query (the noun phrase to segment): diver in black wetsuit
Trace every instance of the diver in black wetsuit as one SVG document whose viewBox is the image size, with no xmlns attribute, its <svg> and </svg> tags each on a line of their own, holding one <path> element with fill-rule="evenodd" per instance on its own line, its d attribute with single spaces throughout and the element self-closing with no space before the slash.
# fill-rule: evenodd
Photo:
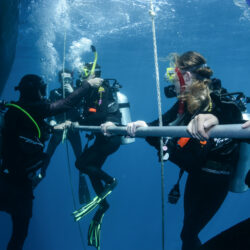
<svg viewBox="0 0 250 250">
<path fill-rule="evenodd" d="M 194 138 L 189 139 L 185 138 L 171 139 L 166 139 L 165 143 L 168 149 L 165 153 L 169 153 L 169 160 L 188 172 L 188 176 L 185 188 L 184 201 L 184 221 L 181 235 L 182 243 L 182 250 L 193 250 L 201 245 L 198 235 L 219 209 L 227 195 L 229 188 L 230 172 L 236 167 L 239 156 L 239 143 L 230 139 L 208 139 L 207 131 L 214 125 L 219 124 L 225 124 L 238 123 L 242 122 L 241 112 L 235 104 L 231 102 L 223 102 L 216 93 L 212 93 L 210 88 L 212 71 L 206 64 L 205 59 L 198 52 L 187 52 L 180 56 L 173 57 L 173 64 L 176 68 L 167 68 L 167 77 L 174 85 L 179 100 L 173 107 L 162 116 L 164 126 L 171 125 L 188 125 L 188 129 Z M 148 126 L 144 121 L 138 121 L 127 125 L 128 134 L 135 135 L 136 128 Z M 160 147 L 159 138 L 153 137 L 147 137 L 147 142 L 153 146 L 159 151 Z M 159 126 L 159 121 L 157 120 L 147 124 L 151 126 Z"/>
<path fill-rule="evenodd" d="M 72 109 L 82 98 L 88 94 L 92 86 L 99 86 L 103 79 L 98 78 L 83 82 L 81 87 L 76 90 L 66 98 L 57 101 L 53 103 L 48 102 L 43 98 L 46 93 L 46 86 L 41 77 L 34 75 L 25 75 L 15 89 L 20 91 L 20 99 L 16 102 L 7 105 L 9 108 L 4 116 L 5 124 L 3 130 L 3 141 L 2 166 L 0 176 L 0 210 L 8 213 L 12 216 L 13 230 L 11 238 L 9 242 L 7 250 L 21 250 L 28 233 L 29 222 L 32 215 L 33 194 L 34 180 L 37 181 L 36 171 L 40 170 L 43 175 L 43 168 L 47 163 L 48 157 L 43 151 L 45 141 L 50 130 L 50 126 L 45 123 L 44 119 Z"/>
<path fill-rule="evenodd" d="M 58 75 L 60 84 L 61 84 L 61 88 L 53 89 L 50 93 L 49 99 L 53 102 L 61 99 L 66 97 L 74 91 L 73 82 L 73 73 L 67 69 L 63 71 L 60 71 Z M 76 106 L 68 112 L 60 114 L 51 118 L 49 123 L 53 126 L 57 124 L 63 123 L 65 120 L 74 122 L 78 121 L 80 116 L 79 110 Z M 70 143 L 74 152 L 76 159 L 81 155 L 82 151 L 82 146 L 80 132 L 77 130 L 73 130 L 69 129 L 66 136 Z M 59 130 L 54 132 L 50 139 L 46 152 L 49 157 L 48 165 L 50 160 L 56 149 L 63 139 L 64 132 Z M 79 200 L 80 204 L 88 203 L 90 200 L 90 195 L 87 183 L 84 174 L 79 173 Z"/>
<path fill-rule="evenodd" d="M 96 133 L 94 143 L 90 147 L 86 146 L 83 152 L 76 162 L 76 167 L 82 172 L 88 175 L 97 196 L 101 197 L 106 194 L 107 191 L 111 191 L 116 185 L 116 180 L 101 169 L 108 156 L 117 151 L 121 143 L 121 136 L 115 136 L 107 137 L 100 133 Z M 114 99 L 113 93 L 108 82 L 104 80 L 101 86 L 97 89 L 92 88 L 88 96 L 84 98 L 82 118 L 79 122 L 82 125 L 99 126 L 104 123 L 108 124 L 113 123 L 117 125 L 121 123 L 121 114 L 119 110 L 118 104 Z M 89 234 L 96 235 L 91 233 L 101 224 L 102 218 L 105 212 L 110 207 L 105 198 L 100 203 L 89 230 Z M 77 85 L 81 85 L 81 81 L 90 77 L 100 77 L 101 73 L 99 64 L 95 66 L 95 70 L 91 70 L 94 67 L 92 63 L 85 64 L 84 75 L 77 81 Z M 91 240 L 92 237 L 89 237 L 89 244 L 98 247 L 98 239 Z M 92 75 L 89 74 L 92 71 Z"/>
</svg>

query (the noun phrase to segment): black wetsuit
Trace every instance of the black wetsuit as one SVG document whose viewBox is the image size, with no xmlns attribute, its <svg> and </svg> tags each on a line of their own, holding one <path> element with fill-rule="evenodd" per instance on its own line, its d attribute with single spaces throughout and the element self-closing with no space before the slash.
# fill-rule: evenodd
<svg viewBox="0 0 250 250">
<path fill-rule="evenodd" d="M 82 150 L 82 145 L 81 138 L 79 130 L 68 129 L 66 136 L 70 143 L 76 158 L 80 157 Z M 80 117 L 80 113 L 79 108 L 75 107 L 67 112 L 59 114 L 49 120 L 53 121 L 57 124 L 63 123 L 67 120 L 74 122 L 78 121 Z M 87 183 L 84 174 L 79 173 L 79 200 L 80 204 L 86 203 L 90 201 L 90 195 Z M 49 158 L 48 165 L 58 145 L 62 142 L 63 132 L 58 130 L 52 134 L 46 152 Z M 52 102 L 59 100 L 63 98 L 63 92 L 62 88 L 51 90 L 49 98 Z M 67 97 L 73 90 L 72 86 L 68 83 L 68 88 L 65 88 L 65 96 Z"/>
<path fill-rule="evenodd" d="M 250 218 L 247 219 L 222 232 L 205 243 L 199 248 L 196 250 L 249 250 L 250 248 L 250 239 L 249 235 L 250 231 Z"/>
<path fill-rule="evenodd" d="M 0 210 L 11 214 L 13 225 L 13 232 L 7 250 L 21 250 L 28 232 L 29 221 L 32 215 L 33 191 L 31 175 L 38 168 L 43 167 L 43 163 L 47 161 L 47 157 L 43 150 L 43 145 L 47 135 L 44 119 L 50 116 L 56 115 L 62 112 L 67 111 L 72 108 L 89 92 L 89 85 L 86 81 L 85 84 L 65 99 L 52 103 L 43 100 L 35 102 L 19 101 L 15 103 L 28 112 L 35 120 L 41 130 L 41 136 L 39 140 L 38 135 L 38 130 L 29 117 L 21 111 L 11 106 L 5 115 L 5 126 L 3 132 L 3 164 L 2 169 L 5 171 L 0 173 Z"/>
<path fill-rule="evenodd" d="M 209 139 L 205 145 L 196 139 L 191 138 L 184 147 L 180 147 L 177 142 L 179 138 L 168 141 L 167 145 L 169 149 L 171 161 L 188 172 L 188 176 L 185 188 L 184 201 L 184 220 L 181 237 L 183 243 L 182 250 L 193 250 L 201 244 L 198 235 L 218 210 L 226 197 L 229 190 L 229 176 L 232 170 L 237 164 L 239 156 L 239 142 L 229 139 L 222 140 L 218 139 Z M 211 113 L 215 115 L 219 120 L 219 124 L 225 124 L 240 123 L 242 120 L 241 113 L 237 106 L 233 103 L 227 102 L 222 102 L 218 96 L 211 94 L 213 106 Z M 183 119 L 175 124 L 178 114 L 178 102 L 168 112 L 163 115 L 163 125 L 187 125 L 192 117 L 187 113 L 183 115 Z M 159 139 L 154 137 L 149 137 L 145 139 L 159 150 Z M 158 120 L 148 124 L 154 126 L 158 126 Z"/>
<path fill-rule="evenodd" d="M 79 157 L 82 151 L 82 147 L 80 134 L 78 130 L 68 130 L 67 133 L 67 138 L 68 138 L 70 142 L 76 158 Z M 76 106 L 68 112 L 62 113 L 55 116 L 50 120 L 56 120 L 54 121 L 58 124 L 65 122 L 65 120 L 69 120 L 73 122 L 75 122 L 79 120 L 80 115 L 79 111 Z M 62 137 L 63 133 L 62 131 L 54 132 L 50 139 L 46 152 L 49 156 L 51 158 L 60 142 L 62 141 Z M 63 98 L 62 88 L 51 90 L 49 98 L 51 102 L 54 102 Z M 70 93 L 65 90 L 65 96 L 67 97 Z"/>
<path fill-rule="evenodd" d="M 76 162 L 76 167 L 81 171 L 87 174 L 91 181 L 93 187 L 97 195 L 101 194 L 104 189 L 103 183 L 108 184 L 113 182 L 113 178 L 102 170 L 101 169 L 104 163 L 108 156 L 118 150 L 120 146 L 121 142 L 120 136 L 115 136 L 107 137 L 100 133 L 96 133 L 95 136 L 96 138 L 93 144 L 89 147 L 85 147 L 85 149 L 81 155 Z M 116 124 L 120 124 L 121 120 L 121 113 L 119 112 L 118 103 L 113 99 L 113 94 L 107 82 L 102 83 L 102 90 L 98 89 L 92 89 L 91 93 L 86 97 L 84 101 L 82 118 L 79 124 L 86 125 L 98 126 L 107 121 L 113 122 Z"/>
</svg>

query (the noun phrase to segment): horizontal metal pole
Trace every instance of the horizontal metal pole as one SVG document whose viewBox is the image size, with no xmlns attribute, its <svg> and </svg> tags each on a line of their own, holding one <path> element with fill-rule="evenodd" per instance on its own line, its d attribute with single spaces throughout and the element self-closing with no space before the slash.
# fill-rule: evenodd
<svg viewBox="0 0 250 250">
<path fill-rule="evenodd" d="M 142 127 L 137 129 L 135 137 L 145 137 L 149 136 L 160 137 L 192 137 L 187 131 L 187 126 L 172 126 L 154 127 L 150 127 Z M 209 137 L 218 138 L 250 138 L 250 128 L 244 129 L 241 128 L 241 124 L 231 124 L 229 125 L 218 125 L 211 129 L 209 133 Z M 121 135 L 127 135 L 126 127 L 110 127 L 106 130 L 112 134 Z M 89 131 L 98 133 L 101 132 L 100 126 L 81 126 L 77 125 L 73 128 L 85 131 Z"/>
</svg>

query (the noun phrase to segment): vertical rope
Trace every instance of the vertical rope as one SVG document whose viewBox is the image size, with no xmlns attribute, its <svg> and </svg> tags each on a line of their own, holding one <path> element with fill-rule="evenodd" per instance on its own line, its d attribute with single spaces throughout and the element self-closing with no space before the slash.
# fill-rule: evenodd
<svg viewBox="0 0 250 250">
<path fill-rule="evenodd" d="M 154 8 L 152 0 L 151 0 L 150 9 L 149 13 L 150 13 L 152 20 L 152 29 L 153 37 L 154 57 L 155 66 L 156 80 L 156 84 L 157 94 L 158 106 L 159 126 L 163 126 L 162 117 L 161 101 L 160 90 L 159 69 L 158 61 L 157 48 L 156 36 L 155 25 L 155 19 L 156 13 L 154 12 Z M 161 191 L 162 211 L 162 250 L 166 249 L 165 248 L 165 197 L 165 191 L 164 193 L 165 188 L 164 181 L 164 172 L 163 151 L 163 137 L 161 137 L 160 140 L 160 148 L 161 168 Z"/>
<path fill-rule="evenodd" d="M 67 33 L 65 28 L 64 37 L 64 42 L 63 55 L 63 59 L 62 72 L 65 73 L 65 68 L 66 54 L 66 41 Z M 63 80 L 63 84 L 62 88 L 63 92 L 63 98 L 65 98 L 65 92 L 64 81 L 64 77 Z"/>
<path fill-rule="evenodd" d="M 76 201 L 74 193 L 72 178 L 70 161 L 68 144 L 67 137 L 67 129 L 63 129 L 62 144 L 66 138 L 66 147 L 67 163 L 69 179 L 72 197 L 74 209 L 74 210 L 78 209 L 76 207 Z M 67 32 L 65 27 L 64 37 L 63 56 L 62 72 L 65 73 L 66 52 L 66 48 Z M 77 222 L 80 235 L 81 242 L 84 250 L 86 250 L 86 248 L 84 244 L 83 233 L 83 231 L 81 227 L 80 221 Z M 65 94 L 64 77 L 62 80 L 63 85 L 62 88 L 63 93 L 62 94 L 63 98 L 65 98 Z M 64 121 L 66 121 L 66 113 L 64 113 Z"/>
<path fill-rule="evenodd" d="M 77 210 L 76 204 L 76 200 L 75 198 L 73 185 L 72 178 L 71 169 L 69 153 L 68 141 L 66 139 L 66 143 L 67 159 L 68 172 L 70 184 L 72 196 L 73 202 L 74 210 Z M 78 222 L 77 222 L 80 235 L 81 242 L 84 250 L 86 250 L 86 248 L 84 244 L 83 233 L 83 231 L 79 220 Z"/>
</svg>

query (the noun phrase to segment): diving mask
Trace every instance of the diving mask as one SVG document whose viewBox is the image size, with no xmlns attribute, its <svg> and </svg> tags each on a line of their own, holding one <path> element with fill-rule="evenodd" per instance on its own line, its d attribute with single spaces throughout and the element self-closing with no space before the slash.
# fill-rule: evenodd
<svg viewBox="0 0 250 250">
<path fill-rule="evenodd" d="M 89 77 L 89 76 L 94 74 L 96 78 L 97 77 L 100 77 L 101 75 L 101 71 L 99 67 L 98 68 L 90 69 L 86 66 L 83 66 L 80 71 L 80 77 L 83 79 L 85 79 Z"/>
<path fill-rule="evenodd" d="M 72 84 L 72 80 L 73 82 L 72 77 L 70 73 L 68 73 L 65 72 L 61 74 L 62 80 L 64 84 Z"/>
<path fill-rule="evenodd" d="M 166 72 L 164 76 L 165 81 L 173 83 L 173 82 L 176 78 L 176 74 L 175 69 L 174 67 L 168 67 L 167 69 L 166 67 Z"/>
</svg>

